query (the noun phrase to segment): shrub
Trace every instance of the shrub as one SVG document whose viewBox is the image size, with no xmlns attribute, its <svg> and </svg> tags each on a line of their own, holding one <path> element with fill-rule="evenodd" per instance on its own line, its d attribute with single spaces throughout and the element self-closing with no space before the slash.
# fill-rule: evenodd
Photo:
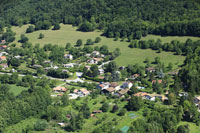
<svg viewBox="0 0 200 133">
<path fill-rule="evenodd" d="M 43 131 L 47 128 L 48 124 L 46 120 L 38 120 L 34 125 L 34 129 L 37 131 Z"/>
</svg>

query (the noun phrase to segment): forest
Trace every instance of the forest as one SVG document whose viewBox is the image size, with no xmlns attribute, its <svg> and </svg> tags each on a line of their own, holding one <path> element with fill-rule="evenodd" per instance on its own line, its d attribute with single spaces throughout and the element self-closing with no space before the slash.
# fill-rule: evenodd
<svg viewBox="0 0 200 133">
<path fill-rule="evenodd" d="M 199 21 L 200 13 L 200 5 L 198 1 L 192 0 L 193 1 L 185 0 L 174 0 L 176 1 L 168 0 L 128 0 L 124 1 L 120 0 L 86 0 L 88 1 L 80 0 L 73 1 L 71 0 L 26 0 L 11 0 L 13 1 L 5 2 L 7 1 L 1 3 L 0 16 L 0 31 L 2 31 L 4 26 L 13 25 L 19 26 L 30 23 L 35 25 L 34 30 L 49 29 L 52 25 L 56 26 L 58 23 L 71 24 L 79 26 L 79 30 L 87 32 L 88 31 L 92 31 L 96 29 L 104 30 L 104 35 L 108 37 L 120 37 L 138 39 L 149 34 L 157 34 L 165 36 L 167 35 L 192 36 L 200 36 L 200 19 Z"/>
</svg>

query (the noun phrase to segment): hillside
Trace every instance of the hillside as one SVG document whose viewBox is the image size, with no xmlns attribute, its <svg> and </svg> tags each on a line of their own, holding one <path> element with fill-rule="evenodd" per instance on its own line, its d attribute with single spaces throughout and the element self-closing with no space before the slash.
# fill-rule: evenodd
<svg viewBox="0 0 200 133">
<path fill-rule="evenodd" d="M 115 60 L 118 65 L 122 65 L 126 66 L 130 64 L 134 64 L 138 63 L 144 65 L 145 65 L 144 60 L 148 57 L 152 61 L 153 61 L 155 57 L 159 56 L 163 62 L 164 62 L 167 66 L 170 62 L 174 64 L 175 68 L 182 64 L 185 57 L 179 55 L 175 55 L 171 52 L 167 52 L 157 53 L 157 51 L 150 50 L 132 49 L 128 48 L 129 42 L 125 41 L 114 41 L 113 38 L 108 38 L 101 36 L 101 32 L 99 31 L 87 32 L 83 32 L 77 31 L 77 27 L 74 27 L 70 25 L 65 25 L 61 24 L 61 29 L 59 30 L 44 30 L 36 31 L 32 33 L 25 33 L 27 28 L 28 28 L 28 24 L 21 27 L 14 27 L 12 28 L 15 33 L 16 31 L 16 39 L 14 43 L 17 43 L 18 46 L 22 45 L 19 42 L 21 34 L 25 34 L 29 39 L 29 43 L 30 42 L 34 45 L 38 43 L 42 46 L 49 43 L 58 45 L 64 47 L 68 43 L 72 43 L 70 44 L 75 45 L 78 39 L 82 39 L 84 44 L 86 43 L 87 39 L 90 39 L 95 40 L 96 36 L 97 37 L 101 37 L 101 42 L 94 44 L 94 48 L 96 46 L 101 46 L 106 45 L 112 51 L 117 48 L 119 48 L 121 52 L 121 55 Z M 182 42 L 182 43 L 186 41 L 189 38 L 195 41 L 199 39 L 198 37 L 163 37 L 150 35 L 141 39 L 145 40 L 154 39 L 156 40 L 160 38 L 163 42 L 163 43 L 167 42 L 171 42 L 173 40 L 178 40 Z M 39 33 L 43 33 L 45 37 L 42 39 L 38 39 Z"/>
</svg>

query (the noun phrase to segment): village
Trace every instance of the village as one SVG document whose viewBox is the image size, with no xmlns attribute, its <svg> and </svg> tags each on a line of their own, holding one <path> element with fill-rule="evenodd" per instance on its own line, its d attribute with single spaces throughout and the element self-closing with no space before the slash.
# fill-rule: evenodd
<svg viewBox="0 0 200 133">
<path fill-rule="evenodd" d="M 19 53 L 14 53 L 15 49 L 19 49 L 12 46 L 7 46 L 5 41 L 2 39 L 0 47 L 0 74 L 8 74 L 17 73 L 21 76 L 31 75 L 35 78 L 40 78 L 44 77 L 53 80 L 60 81 L 60 84 L 56 85 L 51 88 L 51 95 L 52 99 L 62 99 L 62 97 L 67 95 L 68 99 L 72 102 L 74 101 L 78 101 L 81 99 L 87 99 L 87 97 L 97 97 L 101 96 L 109 98 L 118 99 L 123 99 L 127 101 L 131 100 L 131 97 L 139 97 L 143 100 L 147 102 L 152 102 L 159 105 L 167 106 L 176 102 L 173 93 L 171 93 L 169 87 L 173 82 L 174 78 L 178 75 L 179 69 L 173 70 L 167 67 L 165 68 L 155 63 L 148 63 L 145 58 L 146 67 L 137 65 L 139 64 L 124 66 L 119 66 L 115 63 L 114 59 L 121 53 L 117 48 L 112 54 L 112 52 L 105 50 L 106 52 L 99 50 L 102 48 L 97 48 L 89 51 L 89 52 L 80 51 L 81 54 L 77 57 L 77 52 L 74 53 L 69 50 L 64 51 L 59 58 L 62 59 L 62 62 L 56 62 L 50 58 L 42 59 L 41 63 L 41 59 L 37 57 L 37 52 L 34 53 L 34 58 L 31 58 L 25 54 Z M 99 108 L 92 108 L 92 111 L 90 113 L 90 117 L 96 119 L 100 114 L 104 114 L 105 110 L 103 109 L 104 104 Z M 193 101 L 198 110 L 196 111 L 200 112 L 200 96 L 195 96 Z M 132 112 L 131 111 L 125 119 L 135 119 L 139 116 Z M 186 98 L 189 96 L 187 92 L 181 91 L 178 95 L 179 98 Z M 57 121 L 57 125 L 63 128 L 67 126 L 65 121 Z M 69 121 L 72 116 L 66 113 L 66 117 Z M 124 114 L 124 111 L 121 109 L 118 115 L 120 116 Z M 121 130 L 128 130 L 128 127 L 124 126 Z M 59 103 L 54 102 L 53 104 L 58 104 Z M 113 54 L 116 54 L 113 58 Z M 112 102 L 108 104 L 112 104 Z"/>
<path fill-rule="evenodd" d="M 128 68 L 122 66 L 118 66 L 112 73 L 105 69 L 107 69 L 112 60 L 108 60 L 105 58 L 111 55 L 107 53 L 106 56 L 99 51 L 95 50 L 87 53 L 81 57 L 87 59 L 83 61 L 74 59 L 72 54 L 66 53 L 64 54 L 63 59 L 69 63 L 57 64 L 55 66 L 51 60 L 44 60 L 43 63 L 29 65 L 28 67 L 33 70 L 41 70 L 41 69 L 45 71 L 42 76 L 46 76 L 46 77 L 54 79 L 58 79 L 64 82 L 60 87 L 60 85 L 52 88 L 52 97 L 57 97 L 61 96 L 65 93 L 68 93 L 69 99 L 73 100 L 79 97 L 85 97 L 91 94 L 94 89 L 100 90 L 100 94 L 109 96 L 122 97 L 127 97 L 127 93 L 132 91 L 134 88 L 138 91 L 132 94 L 132 95 L 136 96 L 141 97 L 146 100 L 153 101 L 159 100 L 163 102 L 167 103 L 168 99 L 168 90 L 162 91 L 152 91 L 156 86 L 157 89 L 168 86 L 170 81 L 166 81 L 164 77 L 165 74 L 172 78 L 179 73 L 176 71 L 171 71 L 167 73 L 164 73 L 155 66 L 151 66 L 144 68 L 140 70 L 138 69 L 136 73 L 131 74 L 126 74 L 127 78 L 123 76 L 122 72 Z M 5 40 L 1 40 L 0 45 L 0 64 L 2 75 L 5 71 L 5 73 L 10 73 L 17 72 L 20 74 L 24 74 L 20 69 L 12 64 L 18 64 L 16 63 L 11 63 L 7 60 L 13 59 L 17 62 L 24 59 L 24 56 L 18 55 L 9 55 L 10 51 L 10 47 L 7 46 Z M 61 77 L 63 78 L 52 77 L 44 74 L 51 70 L 61 70 L 61 72 L 69 75 L 68 78 Z M 87 74 L 89 71 L 91 74 L 91 67 L 98 67 L 94 70 L 97 70 L 96 75 L 91 78 Z M 83 84 L 82 83 L 93 84 L 94 88 L 92 89 L 85 88 L 78 85 Z M 200 100 L 199 96 L 195 96 L 194 102 L 200 111 Z M 77 84 L 75 86 L 80 86 L 71 91 L 68 87 L 73 84 Z M 188 96 L 186 92 L 180 92 L 179 96 Z M 113 73 L 115 73 L 115 78 L 117 79 L 112 79 Z M 145 79 L 149 80 L 144 82 L 144 78 Z"/>
</svg>

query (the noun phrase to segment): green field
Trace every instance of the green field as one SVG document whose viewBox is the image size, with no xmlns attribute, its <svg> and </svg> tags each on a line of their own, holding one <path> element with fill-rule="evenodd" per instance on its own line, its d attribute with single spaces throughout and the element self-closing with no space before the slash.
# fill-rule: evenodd
<svg viewBox="0 0 200 133">
<path fill-rule="evenodd" d="M 115 59 L 118 65 L 123 65 L 125 66 L 129 64 L 133 64 L 137 63 L 142 64 L 146 57 L 150 57 L 149 58 L 152 62 L 156 56 L 160 56 L 163 63 L 164 61 L 167 66 L 170 61 L 171 63 L 180 65 L 182 64 L 185 57 L 181 56 L 175 56 L 173 53 L 169 52 L 156 53 L 156 51 L 151 50 L 133 49 L 129 48 L 128 45 L 129 43 L 125 41 L 124 42 L 118 41 L 113 41 L 113 38 L 108 38 L 101 36 L 101 40 L 102 39 L 100 43 L 93 45 L 95 46 L 99 46 L 106 45 L 108 46 L 110 50 L 114 50 L 116 48 L 120 48 L 121 52 L 121 55 L 117 58 Z M 102 32 L 98 31 L 92 32 L 83 32 L 77 31 L 77 27 L 74 27 L 70 25 L 65 25 L 61 24 L 61 29 L 56 31 L 50 30 L 42 30 L 27 34 L 26 35 L 33 44 L 39 43 L 42 45 L 41 46 L 48 43 L 57 44 L 61 46 L 65 46 L 68 42 L 74 45 L 78 39 L 82 39 L 84 44 L 85 43 L 87 39 L 93 39 L 93 40 L 98 36 L 100 36 Z M 149 35 L 146 37 L 142 38 L 143 40 L 154 39 L 160 38 L 163 42 L 169 42 L 174 39 L 179 40 L 183 42 L 188 38 L 192 38 L 190 39 L 196 40 L 200 39 L 200 38 L 196 37 L 162 37 L 153 35 Z M 21 34 L 24 34 L 28 26 L 29 25 L 25 25 L 21 27 L 14 27 L 12 28 L 15 33 L 16 31 L 16 39 L 15 44 L 19 39 Z M 40 40 L 38 37 L 40 33 L 42 33 L 46 36 L 44 38 Z"/>
<path fill-rule="evenodd" d="M 184 42 L 189 38 L 193 40 L 194 41 L 200 40 L 200 38 L 198 37 L 184 36 L 166 36 L 152 35 L 147 35 L 146 37 L 142 37 L 142 41 L 143 40 L 155 39 L 153 40 L 161 39 L 163 43 L 167 42 L 171 42 L 173 40 L 179 40 L 180 42 Z"/>
<path fill-rule="evenodd" d="M 16 96 L 20 94 L 23 90 L 27 90 L 29 89 L 24 87 L 13 85 L 9 85 L 10 89 L 10 92 L 14 94 Z"/>
</svg>

